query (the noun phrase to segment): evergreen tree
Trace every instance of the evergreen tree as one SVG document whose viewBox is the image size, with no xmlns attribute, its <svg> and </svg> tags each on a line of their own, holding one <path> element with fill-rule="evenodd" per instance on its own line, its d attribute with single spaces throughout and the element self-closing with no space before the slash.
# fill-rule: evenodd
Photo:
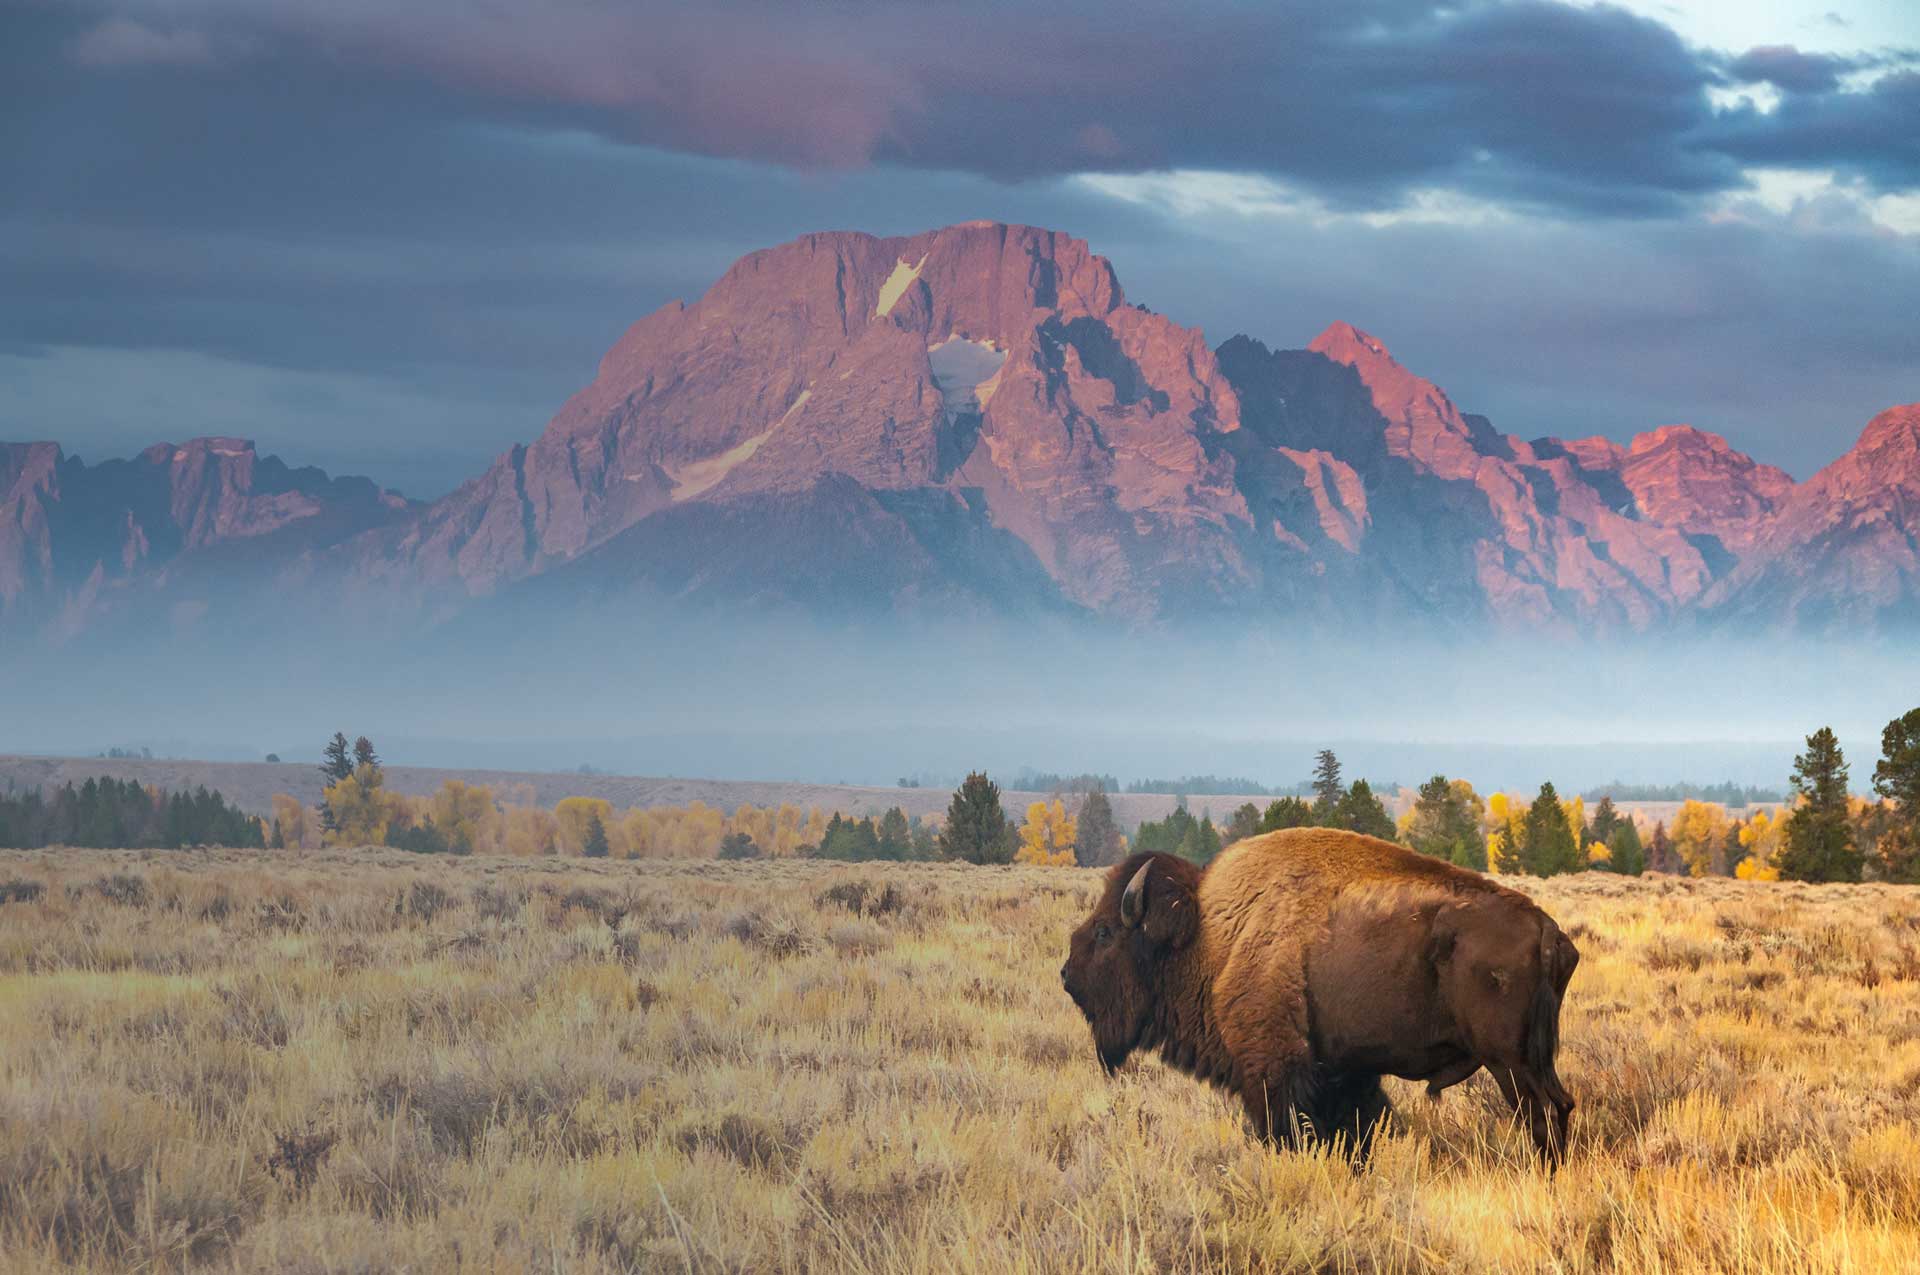
<svg viewBox="0 0 1920 1275">
<path fill-rule="evenodd" d="M 1255 804 L 1248 802 L 1235 809 L 1223 838 L 1224 844 L 1231 844 L 1258 834 L 1260 830 L 1261 820 L 1261 812 Z"/>
<path fill-rule="evenodd" d="M 365 736 L 361 736 L 356 739 L 353 747 L 356 770 L 360 766 L 377 767 L 381 763 L 369 738 Z"/>
<path fill-rule="evenodd" d="M 1476 834 L 1456 842 L 1449 858 L 1455 865 L 1484 873 L 1489 867 L 1486 841 L 1477 834 L 1477 829 Z"/>
<path fill-rule="evenodd" d="M 1484 865 L 1485 847 L 1478 829 L 1478 820 L 1469 802 L 1471 789 L 1435 774 L 1419 789 L 1408 831 L 1408 844 L 1422 853 L 1457 862 L 1476 848 L 1480 862 Z"/>
<path fill-rule="evenodd" d="M 1332 749 L 1323 749 L 1317 754 L 1312 786 L 1316 796 L 1314 806 L 1315 822 L 1323 826 L 1336 826 L 1338 804 L 1345 791 L 1341 781 L 1341 765 Z"/>
<path fill-rule="evenodd" d="M 1856 845 L 1847 810 L 1848 768 L 1833 730 L 1824 727 L 1806 738 L 1807 751 L 1796 756 L 1790 784 L 1802 799 L 1788 818 L 1783 845 L 1775 861 L 1784 879 L 1823 882 L 1861 880 L 1862 857 Z"/>
<path fill-rule="evenodd" d="M 1733 820 L 1729 825 L 1712 858 L 1709 870 L 1717 875 L 1734 876 L 1739 863 L 1748 853 L 1747 847 L 1742 844 L 1741 837 L 1747 826 L 1745 821 Z"/>
<path fill-rule="evenodd" d="M 718 853 L 718 858 L 722 860 L 745 860 L 762 858 L 762 851 L 749 834 L 742 832 L 732 832 L 723 837 Z"/>
<path fill-rule="evenodd" d="M 880 857 L 890 860 L 904 860 L 911 857 L 911 831 L 907 817 L 901 807 L 895 806 L 885 812 L 878 826 L 878 850 Z"/>
<path fill-rule="evenodd" d="M 354 769 L 349 743 L 343 733 L 336 732 L 323 750 L 323 762 L 320 767 L 325 784 L 330 785 L 351 776 Z"/>
<path fill-rule="evenodd" d="M 1518 854 L 1520 869 L 1531 875 L 1544 877 L 1577 870 L 1581 865 L 1581 855 L 1563 807 L 1551 782 L 1544 782 L 1528 811 L 1523 825 Z"/>
<path fill-rule="evenodd" d="M 1115 823 L 1111 804 L 1102 786 L 1096 782 L 1087 792 L 1076 818 L 1077 841 L 1076 858 L 1080 864 L 1088 866 L 1106 866 L 1120 861 L 1123 844 L 1122 837 Z"/>
<path fill-rule="evenodd" d="M 1174 852 L 1181 857 L 1202 865 L 1210 862 L 1220 851 L 1222 847 L 1220 835 L 1207 814 L 1196 823 L 1182 807 L 1175 814 L 1185 815 L 1184 829 Z"/>
<path fill-rule="evenodd" d="M 1181 854 L 1183 846 L 1187 846 L 1194 854 L 1200 853 L 1200 834 L 1198 824 L 1181 801 L 1163 821 L 1143 821 L 1136 830 L 1133 849 L 1138 852 Z"/>
<path fill-rule="evenodd" d="M 1587 841 L 1611 846 L 1614 832 L 1623 819 L 1618 813 L 1611 795 L 1603 795 L 1595 810 L 1587 831 Z"/>
<path fill-rule="evenodd" d="M 1920 884 L 1920 707 L 1888 723 L 1882 734 L 1883 755 L 1874 768 L 1874 790 L 1893 804 L 1885 816 L 1888 826 L 1878 839 L 1877 850 L 1885 876 L 1895 882 Z"/>
<path fill-rule="evenodd" d="M 1262 816 L 1260 829 L 1263 833 L 1298 827 L 1311 826 L 1314 822 L 1313 807 L 1297 796 L 1287 796 L 1271 802 Z"/>
<path fill-rule="evenodd" d="M 1916 708 L 1886 724 L 1882 737 L 1883 755 L 1876 764 L 1873 779 L 1876 793 L 1897 803 L 1904 820 L 1920 820 L 1920 708 Z"/>
<path fill-rule="evenodd" d="M 1338 826 L 1363 834 L 1390 840 L 1395 836 L 1396 829 L 1382 802 L 1375 796 L 1367 779 L 1358 779 L 1340 800 L 1337 807 Z"/>
<path fill-rule="evenodd" d="M 1014 833 L 1001 805 L 1000 790 L 983 772 L 973 772 L 968 775 L 952 798 L 940 838 L 942 857 L 980 864 L 1005 864 L 1011 862 L 1016 846 Z"/>
<path fill-rule="evenodd" d="M 590 816 L 582 846 L 583 857 L 594 858 L 607 858 L 610 853 L 610 845 L 604 824 L 597 810 Z"/>
<path fill-rule="evenodd" d="M 1647 856 L 1636 827 L 1630 819 L 1620 818 L 1615 821 L 1613 830 L 1606 843 L 1610 852 L 1608 870 L 1624 875 L 1639 876 L 1646 870 Z M 1663 827 L 1660 835 L 1665 836 Z"/>
<path fill-rule="evenodd" d="M 1677 870 L 1677 859 L 1663 821 L 1657 822 L 1651 838 L 1646 847 L 1647 855 L 1647 868 L 1652 871 L 1671 874 Z"/>
<path fill-rule="evenodd" d="M 337 731 L 323 749 L 323 761 L 319 768 L 323 776 L 323 787 L 331 787 L 352 776 L 354 767 L 347 740 L 343 733 Z M 323 798 L 319 806 L 322 829 L 327 835 L 337 832 L 337 819 L 329 804 Z"/>
</svg>

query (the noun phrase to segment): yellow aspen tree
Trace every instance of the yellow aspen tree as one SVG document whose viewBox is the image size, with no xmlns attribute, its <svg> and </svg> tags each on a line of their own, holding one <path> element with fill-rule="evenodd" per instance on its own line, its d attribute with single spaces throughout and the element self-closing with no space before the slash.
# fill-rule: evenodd
<svg viewBox="0 0 1920 1275">
<path fill-rule="evenodd" d="M 289 849 L 315 849 L 320 847 L 320 834 L 318 816 L 292 795 L 282 793 L 272 795 L 273 822 L 279 829 L 282 845 Z"/>
<path fill-rule="evenodd" d="M 506 848 L 510 854 L 526 857 L 546 856 L 556 853 L 557 821 L 551 812 L 536 806 L 512 806 L 506 810 Z"/>
<path fill-rule="evenodd" d="M 1699 877 L 1707 875 L 1715 848 L 1724 843 L 1728 823 L 1724 806 L 1688 798 L 1669 824 L 1668 832 L 1675 852 L 1687 866 L 1690 876 Z"/>
<path fill-rule="evenodd" d="M 1056 798 L 1052 802 L 1036 801 L 1029 806 L 1026 821 L 1021 830 L 1021 844 L 1014 857 L 1014 862 L 1040 866 L 1073 866 L 1075 862 L 1074 844 L 1077 832 L 1075 819 L 1067 813 L 1063 802 Z"/>
<path fill-rule="evenodd" d="M 1783 811 L 1762 809 L 1755 813 L 1739 833 L 1740 844 L 1749 852 L 1735 867 L 1735 877 L 1744 880 L 1774 881 L 1779 879 L 1779 868 L 1772 862 L 1780 844 L 1786 822 Z"/>
<path fill-rule="evenodd" d="M 448 779 L 430 801 L 427 816 L 450 846 L 477 853 L 484 853 L 496 848 L 498 815 L 492 791 L 484 786 L 473 786 L 456 779 Z"/>
<path fill-rule="evenodd" d="M 400 805 L 383 788 L 383 775 L 378 765 L 362 764 L 353 773 L 325 789 L 325 800 L 334 817 L 336 829 L 328 841 L 337 846 L 382 845 L 390 824 Z"/>
</svg>

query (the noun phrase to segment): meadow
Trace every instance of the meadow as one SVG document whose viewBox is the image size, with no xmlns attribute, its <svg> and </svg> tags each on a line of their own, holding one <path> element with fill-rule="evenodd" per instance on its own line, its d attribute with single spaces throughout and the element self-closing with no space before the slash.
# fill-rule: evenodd
<svg viewBox="0 0 1920 1275">
<path fill-rule="evenodd" d="M 1388 1082 L 1400 1118 L 1367 1167 L 1256 1143 L 1228 1100 L 1145 1059 L 1106 1080 L 1055 972 L 1099 877 L 1080 869 L 427 857 L 365 850 L 309 852 L 0 852 L 0 1271 L 728 1271 L 1875 1272 L 1920 1269 L 1920 891 L 1586 874 L 1522 883 L 1573 935 L 1584 953 L 1563 1014 L 1561 1074 L 1579 1101 L 1568 1165 L 1555 1177 L 1540 1172 L 1484 1075 L 1432 1102 L 1416 1086 Z"/>
</svg>

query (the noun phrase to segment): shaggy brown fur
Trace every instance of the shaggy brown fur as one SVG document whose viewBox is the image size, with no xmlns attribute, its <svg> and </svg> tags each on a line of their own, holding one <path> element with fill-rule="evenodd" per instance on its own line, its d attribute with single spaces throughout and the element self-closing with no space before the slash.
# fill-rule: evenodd
<svg viewBox="0 0 1920 1275">
<path fill-rule="evenodd" d="M 1572 1101 L 1554 1071 L 1559 1007 L 1579 954 L 1552 919 L 1522 895 L 1477 874 L 1372 837 L 1330 829 L 1292 829 L 1249 839 L 1228 848 L 1205 871 L 1176 857 L 1142 853 L 1111 869 L 1100 904 L 1073 935 L 1062 984 L 1090 1022 L 1100 1060 L 1111 1072 L 1137 1048 L 1157 1048 L 1168 1064 L 1238 1094 L 1257 1130 L 1277 1139 L 1342 1137 L 1359 1157 L 1391 1109 L 1379 1083 L 1383 1074 L 1426 1081 L 1431 1096 L 1486 1067 L 1551 1165 L 1563 1154 Z"/>
</svg>

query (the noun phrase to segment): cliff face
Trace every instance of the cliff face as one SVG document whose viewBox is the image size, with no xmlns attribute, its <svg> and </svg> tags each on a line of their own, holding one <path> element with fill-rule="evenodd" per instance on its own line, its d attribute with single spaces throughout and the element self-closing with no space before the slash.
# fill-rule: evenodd
<svg viewBox="0 0 1920 1275">
<path fill-rule="evenodd" d="M 1049 230 L 977 222 L 903 238 L 821 233 L 744 257 L 693 304 L 672 303 L 632 325 L 542 433 L 445 499 L 417 508 L 362 481 L 291 470 L 236 439 L 204 439 L 89 468 L 48 444 L 0 446 L 0 617 L 83 624 L 117 593 L 208 594 L 252 570 L 401 624 L 454 615 L 480 597 L 611 592 L 675 601 L 721 599 L 858 610 L 1067 611 L 1144 624 L 1235 614 L 1295 628 L 1365 619 L 1567 632 L 1763 617 L 1794 624 L 1890 622 L 1913 612 L 1916 407 L 1883 413 L 1850 454 L 1802 486 L 1690 426 L 1664 426 L 1632 441 L 1519 439 L 1464 411 L 1365 332 L 1336 322 L 1304 350 L 1274 351 L 1244 336 L 1211 350 L 1202 335 L 1127 301 L 1111 265 L 1080 241 Z"/>
<path fill-rule="evenodd" d="M 179 602 L 189 593 L 220 594 L 223 572 L 232 584 L 245 574 L 268 575 L 297 559 L 411 515 L 417 506 L 360 478 L 334 479 L 315 469 L 291 469 L 275 458 L 260 458 L 249 441 L 227 438 L 199 438 L 181 445 L 157 444 L 134 458 L 90 466 L 50 443 L 0 445 L 0 617 L 25 626 L 86 627 L 123 599 L 173 590 Z M 197 591 L 176 587 L 203 576 Z"/>
<path fill-rule="evenodd" d="M 1883 411 L 1869 423 L 1850 451 L 1778 499 L 1775 513 L 1758 527 L 1750 550 L 1708 600 L 1711 612 L 1747 625 L 1784 626 L 1842 633 L 1913 627 L 1920 619 L 1920 403 Z"/>
<path fill-rule="evenodd" d="M 1331 457 L 1267 457 L 1259 527 L 1223 438 L 1239 428 L 1238 401 L 1201 334 L 1127 303 L 1111 266 L 1079 240 L 1036 228 L 973 223 L 904 239 L 825 233 L 745 257 L 694 305 L 671 304 L 634 325 L 606 356 L 593 383 L 571 398 L 533 445 L 515 449 L 367 558 L 365 571 L 417 576 L 476 595 L 589 555 L 630 528 L 692 504 L 735 507 L 725 524 L 751 537 L 736 508 L 778 498 L 786 511 L 801 492 L 843 501 L 856 522 L 860 494 L 924 493 L 912 540 L 956 521 L 1011 538 L 1071 606 L 1138 619 L 1155 617 L 1172 594 L 1206 595 L 1259 583 L 1266 551 L 1351 553 L 1365 508 L 1351 473 L 1328 473 Z M 1359 509 L 1339 504 L 1342 487 Z"/>
</svg>

